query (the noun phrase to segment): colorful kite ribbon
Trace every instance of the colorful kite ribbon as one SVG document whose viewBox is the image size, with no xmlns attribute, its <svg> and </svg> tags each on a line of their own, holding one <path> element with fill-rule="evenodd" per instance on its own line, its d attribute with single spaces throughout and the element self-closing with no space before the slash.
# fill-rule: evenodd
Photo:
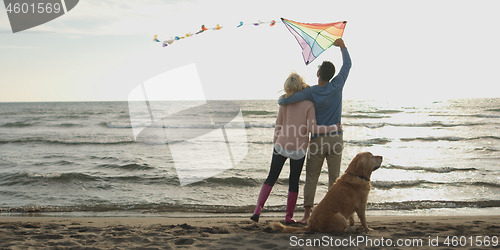
<svg viewBox="0 0 500 250">
<path fill-rule="evenodd" d="M 223 28 L 223 27 L 218 24 L 213 28 L 208 28 L 204 25 L 202 25 L 200 30 L 197 32 L 193 34 L 194 33 L 188 33 L 184 35 L 186 36 L 179 36 L 171 37 L 171 39 L 167 40 L 166 40 L 162 43 L 163 47 L 165 47 L 171 44 L 175 41 L 179 40 L 196 35 L 198 35 L 208 30 L 219 30 Z M 278 23 L 274 20 L 273 20 L 269 22 L 264 22 L 258 21 L 260 22 L 255 23 L 247 24 L 257 26 L 264 24 L 270 24 L 271 27 Z M 244 25 L 248 25 L 242 22 L 241 21 L 237 27 L 238 28 Z M 157 35 L 155 35 L 153 41 L 156 42 L 161 42 L 157 39 Z"/>
<path fill-rule="evenodd" d="M 282 21 L 298 42 L 302 49 L 302 54 L 306 65 L 310 64 L 315 59 L 328 48 L 332 46 L 337 39 L 342 37 L 347 21 L 321 24 L 317 23 L 303 23 L 292 21 L 287 19 L 281 18 Z"/>
</svg>

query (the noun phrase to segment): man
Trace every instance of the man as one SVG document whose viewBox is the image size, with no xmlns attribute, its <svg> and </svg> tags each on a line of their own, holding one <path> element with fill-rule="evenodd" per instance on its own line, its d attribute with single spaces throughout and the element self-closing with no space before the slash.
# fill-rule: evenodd
<svg viewBox="0 0 500 250">
<path fill-rule="evenodd" d="M 317 71 L 318 84 L 297 93 L 287 98 L 281 98 L 278 102 L 281 106 L 305 100 L 311 100 L 315 105 L 317 125 L 333 125 L 341 122 L 342 106 L 342 91 L 351 67 L 351 60 L 348 52 L 343 40 L 340 38 L 334 42 L 334 46 L 340 47 L 343 60 L 343 64 L 339 73 L 335 78 L 331 79 L 335 73 L 335 67 L 330 61 L 324 61 Z M 327 159 L 329 178 L 329 187 L 331 187 L 339 175 L 343 146 L 343 137 L 342 132 L 335 132 L 329 134 L 311 135 L 311 142 L 309 148 L 309 153 L 306 165 L 306 182 L 304 188 L 304 206 L 305 212 L 301 223 L 306 223 L 309 218 L 314 201 L 316 188 L 323 163 L 325 158 Z"/>
</svg>

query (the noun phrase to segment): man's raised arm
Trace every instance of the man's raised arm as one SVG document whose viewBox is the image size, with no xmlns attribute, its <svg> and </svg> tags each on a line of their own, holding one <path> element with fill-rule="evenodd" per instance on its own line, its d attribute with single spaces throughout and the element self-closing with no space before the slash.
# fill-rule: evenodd
<svg viewBox="0 0 500 250">
<path fill-rule="evenodd" d="M 338 74 L 332 81 L 332 82 L 339 84 L 341 83 L 343 85 L 347 79 L 352 64 L 350 56 L 346 47 L 343 40 L 340 38 L 335 41 L 334 46 L 340 47 L 342 54 L 343 64 Z"/>
</svg>

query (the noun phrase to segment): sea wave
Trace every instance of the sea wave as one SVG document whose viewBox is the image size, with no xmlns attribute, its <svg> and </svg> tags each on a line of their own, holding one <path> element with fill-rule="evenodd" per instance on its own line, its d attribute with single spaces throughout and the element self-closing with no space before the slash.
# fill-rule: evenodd
<svg viewBox="0 0 500 250">
<path fill-rule="evenodd" d="M 255 208 L 255 205 L 235 206 L 212 205 L 196 204 L 185 204 L 153 203 L 147 204 L 97 204 L 74 206 L 42 206 L 38 205 L 15 207 L 0 207 L 0 213 L 57 213 L 80 212 L 116 212 L 139 213 L 143 215 L 149 213 L 179 212 L 190 213 L 195 213 L 199 212 L 208 213 L 247 213 Z M 266 206 L 266 211 L 280 211 L 282 207 L 278 206 Z"/>
<path fill-rule="evenodd" d="M 46 174 L 27 172 L 19 172 L 21 173 L 2 174 L 0 177 L 0 186 L 29 185 L 35 184 L 41 182 L 65 183 L 71 181 L 78 181 L 89 182 L 98 180 L 99 178 L 88 174 L 80 173 L 58 173 Z"/>
<path fill-rule="evenodd" d="M 500 137 L 496 136 L 489 136 L 469 137 L 447 136 L 437 137 L 431 136 L 427 137 L 423 137 L 409 138 L 400 138 L 401 141 L 465 141 L 478 140 L 487 139 L 500 140 Z"/>
<path fill-rule="evenodd" d="M 439 200 L 420 200 L 416 201 L 389 202 L 381 203 L 367 203 L 367 210 L 407 210 L 428 209 L 451 208 L 481 208 L 500 207 L 500 200 L 490 200 L 468 201 Z"/>
<path fill-rule="evenodd" d="M 67 173 L 39 173 L 29 172 L 5 173 L 0 175 L 0 186 L 29 185 L 40 185 L 40 183 L 69 183 L 73 182 L 79 185 L 93 185 L 92 183 L 101 183 L 126 182 L 144 185 L 152 185 L 157 184 L 179 186 L 179 181 L 176 175 L 170 176 L 158 175 L 152 171 L 149 175 L 147 171 L 156 170 L 156 168 L 147 164 L 140 164 L 132 163 L 130 164 L 101 164 L 96 168 L 125 170 L 130 175 L 123 175 L 123 171 L 120 175 L 103 175 L 98 172 L 94 173 L 71 172 Z M 423 186 L 446 186 L 465 187 L 500 188 L 500 183 L 484 181 L 467 181 L 443 182 L 424 180 L 414 180 L 384 181 L 372 180 L 371 183 L 374 188 L 383 190 L 394 189 L 403 189 Z M 258 187 L 263 182 L 260 179 L 248 177 L 220 177 L 214 176 L 187 186 L 202 187 Z M 475 171 L 478 170 L 474 168 L 454 169 L 433 169 L 417 167 L 413 168 L 406 168 L 394 167 L 398 169 L 420 170 L 441 173 L 447 173 L 455 171 Z M 275 184 L 288 186 L 288 178 L 280 178 Z M 322 185 L 327 185 L 327 183 L 319 183 Z"/>
<path fill-rule="evenodd" d="M 66 128 L 75 127 L 81 127 L 84 125 L 72 123 L 62 123 L 60 124 L 55 125 L 53 126 L 62 127 L 68 127 Z"/>
<path fill-rule="evenodd" d="M 192 186 L 213 186 L 228 187 L 232 186 L 245 187 L 252 187 L 257 186 L 261 184 L 261 181 L 253 178 L 243 177 L 211 177 L 189 185 Z"/>
<path fill-rule="evenodd" d="M 253 111 L 242 111 L 243 116 L 261 116 L 276 115 L 277 113 L 278 112 L 270 111 L 263 111 L 255 110 Z"/>
<path fill-rule="evenodd" d="M 474 148 L 474 150 L 479 151 L 495 152 L 499 152 L 500 150 L 494 148 L 488 147 L 480 147 L 478 148 Z"/>
<path fill-rule="evenodd" d="M 484 118 L 500 118 L 500 116 L 499 115 L 483 114 L 429 114 L 429 116 L 440 117 L 467 117 Z M 486 110 L 489 111 L 496 111 L 494 110 Z"/>
<path fill-rule="evenodd" d="M 447 123 L 436 121 L 431 121 L 433 122 L 417 123 L 388 123 L 388 125 L 396 127 L 458 127 L 463 126 L 467 127 L 474 126 L 480 126 L 485 125 L 488 123 L 480 122 L 474 122 L 454 123 Z"/>
<path fill-rule="evenodd" d="M 72 119 L 70 120 L 77 119 L 86 119 L 90 117 L 88 116 L 92 113 L 84 112 L 80 114 L 73 114 L 61 115 L 57 116 L 57 119 Z M 95 113 L 94 115 L 97 114 L 99 113 Z"/>
<path fill-rule="evenodd" d="M 18 128 L 29 127 L 34 125 L 38 123 L 32 123 L 28 121 L 19 121 L 17 122 L 10 122 L 0 125 L 0 127 L 13 128 Z"/>
<path fill-rule="evenodd" d="M 105 141 L 97 141 L 75 140 L 53 139 L 52 139 L 41 137 L 27 137 L 29 138 L 11 139 L 0 139 L 0 144 L 13 143 L 25 143 L 29 142 L 36 143 L 49 143 L 53 144 L 74 145 L 110 145 L 124 144 L 137 143 L 133 140 L 127 140 Z"/>
<path fill-rule="evenodd" d="M 116 164 L 102 164 L 97 167 L 101 168 L 116 169 L 131 171 L 152 170 L 156 168 L 151 166 L 150 166 L 147 164 L 137 164 L 133 163 L 131 164 L 126 164 L 122 165 Z"/>
<path fill-rule="evenodd" d="M 349 118 L 366 119 L 375 119 L 390 118 L 391 116 L 378 115 L 374 114 L 346 114 L 341 116 L 343 117 L 341 118 Z"/>
<path fill-rule="evenodd" d="M 137 213 L 143 215 L 173 212 L 194 213 L 252 213 L 255 207 L 255 204 L 248 205 L 244 204 L 239 206 L 195 204 L 163 203 L 125 204 L 111 204 L 103 202 L 85 205 L 69 206 L 43 206 L 37 205 L 14 207 L 0 207 L 0 213 L 59 213 L 82 212 L 114 212 Z M 451 209 L 462 208 L 485 208 L 500 207 L 500 200 L 454 201 L 456 200 L 411 200 L 413 201 L 389 202 L 368 202 L 367 206 L 367 210 L 394 210 L 396 211 L 405 210 L 409 211 L 414 210 L 436 209 L 447 208 Z M 266 211 L 271 212 L 284 212 L 287 206 L 283 205 L 266 205 Z"/>
<path fill-rule="evenodd" d="M 14 166 L 17 165 L 13 162 L 12 161 L 0 158 L 0 166 L 5 167 L 10 166 Z"/>
<path fill-rule="evenodd" d="M 0 175 L 0 186 L 29 186 L 45 184 L 58 184 L 65 183 L 63 184 L 74 183 L 80 186 L 84 185 L 91 186 L 94 188 L 101 188 L 100 184 L 104 183 L 123 182 L 138 184 L 149 185 L 159 184 L 166 185 L 179 185 L 178 177 L 169 176 L 143 175 L 145 174 L 137 175 L 119 175 L 115 176 L 105 175 L 107 176 L 88 173 L 75 172 L 65 173 L 45 173 L 23 172 L 4 174 Z M 122 165 L 120 169 L 127 169 L 131 171 L 136 171 L 141 169 L 139 168 L 144 168 L 144 170 L 150 170 L 151 168 L 147 166 L 135 165 L 137 166 L 127 165 Z M 134 168 L 137 170 L 130 170 Z"/>
<path fill-rule="evenodd" d="M 250 123 L 245 123 L 245 128 L 273 128 L 275 127 L 275 123 L 262 123 L 248 122 Z"/>
<path fill-rule="evenodd" d="M 15 143 L 46 143 L 50 144 L 73 145 L 122 145 L 140 143 L 138 144 L 153 145 L 158 145 L 173 144 L 181 142 L 185 142 L 187 140 L 176 140 L 166 141 L 162 138 L 157 138 L 153 137 L 149 138 L 138 138 L 137 141 L 133 139 L 121 139 L 113 138 L 115 139 L 104 140 L 96 138 L 95 140 L 91 139 L 86 140 L 68 139 L 52 139 L 41 137 L 27 137 L 29 138 L 9 139 L 0 139 L 0 144 Z"/>
<path fill-rule="evenodd" d="M 439 173 L 440 173 L 461 172 L 477 171 L 479 169 L 475 168 L 462 168 L 442 167 L 432 168 L 432 167 L 412 166 L 389 165 L 384 165 L 380 168 L 383 169 L 398 169 L 402 170 L 421 171 Z"/>
<path fill-rule="evenodd" d="M 57 165 L 61 166 L 72 165 L 76 164 L 74 162 L 65 160 L 60 160 L 62 161 L 52 162 L 37 162 L 32 165 L 35 166 L 46 166 L 50 165 L 52 166 Z"/>
<path fill-rule="evenodd" d="M 115 161 L 119 161 L 119 158 L 118 157 L 108 156 L 91 156 L 88 158 L 93 159 L 106 160 Z M 59 155 L 58 157 L 60 157 Z"/>
<path fill-rule="evenodd" d="M 365 122 L 360 122 L 346 121 L 343 126 L 351 126 L 371 128 L 373 129 L 380 128 L 388 126 L 397 127 L 441 127 L 445 128 L 452 127 L 464 127 L 481 126 L 490 124 L 492 123 L 478 122 L 445 123 L 447 122 L 436 121 L 419 123 L 399 123 L 379 122 L 375 123 Z M 101 122 L 99 125 L 111 128 L 128 129 L 136 127 L 165 128 L 194 128 L 209 129 L 215 126 L 204 124 L 189 124 L 185 123 L 171 124 L 151 124 L 147 122 L 132 125 L 132 124 L 125 122 Z M 245 122 L 244 125 L 245 128 L 274 128 L 276 123 L 257 122 Z M 355 117 L 358 118 L 382 118 L 380 117 Z"/>
<path fill-rule="evenodd" d="M 180 184 L 177 176 L 173 175 L 172 176 L 158 175 L 154 172 L 149 174 L 145 172 L 157 169 L 146 164 L 126 164 L 122 165 L 114 164 L 103 164 L 96 167 L 99 168 L 125 170 L 128 175 L 123 175 L 123 172 L 118 175 L 106 175 L 76 172 L 64 173 L 43 173 L 23 172 L 4 174 L 0 174 L 0 186 L 32 185 L 66 183 L 74 183 L 78 185 L 84 185 L 98 188 L 100 183 L 111 183 L 126 182 L 131 184 L 150 185 L 164 185 L 179 186 Z M 188 187 L 236 187 L 240 188 L 251 187 L 259 187 L 263 180 L 249 177 L 220 177 L 214 176 L 188 185 Z M 288 185 L 288 179 L 281 178 L 276 183 L 282 185 Z"/>
<path fill-rule="evenodd" d="M 273 144 L 272 140 L 269 140 L 265 141 L 249 141 L 249 143 L 256 144 Z"/>
<path fill-rule="evenodd" d="M 449 123 L 434 121 L 435 122 L 413 123 L 389 123 L 385 122 L 377 123 L 361 123 L 351 122 L 345 123 L 345 125 L 363 127 L 375 129 L 376 128 L 381 128 L 386 126 L 399 127 L 441 127 L 445 128 L 450 127 L 457 127 L 464 126 L 462 127 L 481 126 L 486 125 L 489 123 L 479 122 L 475 122 L 453 123 Z"/>
<path fill-rule="evenodd" d="M 182 123 L 176 124 L 151 124 L 146 122 L 133 125 L 129 123 L 111 122 L 102 122 L 98 125 L 104 126 L 109 128 L 113 128 L 124 129 L 145 127 L 154 128 L 160 128 L 183 129 L 212 129 L 217 128 L 220 126 L 215 126 L 211 124 L 199 124 L 201 123 L 193 124 Z M 262 123 L 250 122 L 248 123 L 244 123 L 244 128 L 274 128 L 276 123 Z M 236 127 L 237 128 L 242 128 L 242 125 L 239 123 L 229 123 L 230 126 L 226 126 L 226 128 Z"/>
<path fill-rule="evenodd" d="M 103 122 L 99 123 L 100 126 L 104 126 L 110 128 L 133 128 L 132 124 L 128 123 L 109 122 L 108 122 Z M 139 124 L 141 125 L 136 125 L 136 127 L 145 127 L 149 124 Z"/>
<path fill-rule="evenodd" d="M 488 182 L 481 181 L 469 182 L 436 182 L 424 180 L 405 180 L 401 181 L 371 181 L 372 186 L 378 189 L 382 189 L 405 188 L 409 188 L 418 187 L 422 185 L 428 185 L 449 186 L 457 186 L 464 187 L 471 186 L 491 188 L 500 188 L 500 183 Z"/>
<path fill-rule="evenodd" d="M 376 109 L 378 110 L 368 111 L 361 111 L 364 113 L 375 113 L 388 114 L 392 114 L 401 113 L 405 111 L 394 109 Z"/>
<path fill-rule="evenodd" d="M 388 143 L 392 142 L 392 140 L 387 138 L 371 138 L 373 139 L 359 140 L 346 140 L 345 143 L 355 145 L 360 145 L 364 146 L 371 145 L 384 145 Z"/>
</svg>

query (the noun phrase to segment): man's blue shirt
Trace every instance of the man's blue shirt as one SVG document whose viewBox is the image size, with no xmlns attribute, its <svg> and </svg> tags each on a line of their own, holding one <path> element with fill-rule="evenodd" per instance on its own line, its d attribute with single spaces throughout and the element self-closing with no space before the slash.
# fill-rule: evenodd
<svg viewBox="0 0 500 250">
<path fill-rule="evenodd" d="M 342 108 L 342 91 L 348 76 L 351 66 L 351 60 L 347 48 L 341 48 L 343 64 L 337 76 L 336 76 L 328 83 L 323 87 L 315 85 L 298 92 L 287 98 L 283 97 L 279 99 L 278 103 L 281 105 L 286 105 L 305 100 L 309 100 L 313 102 L 315 107 L 317 124 L 320 125 L 333 125 L 341 122 Z M 312 138 L 317 137 L 313 135 Z"/>
</svg>

